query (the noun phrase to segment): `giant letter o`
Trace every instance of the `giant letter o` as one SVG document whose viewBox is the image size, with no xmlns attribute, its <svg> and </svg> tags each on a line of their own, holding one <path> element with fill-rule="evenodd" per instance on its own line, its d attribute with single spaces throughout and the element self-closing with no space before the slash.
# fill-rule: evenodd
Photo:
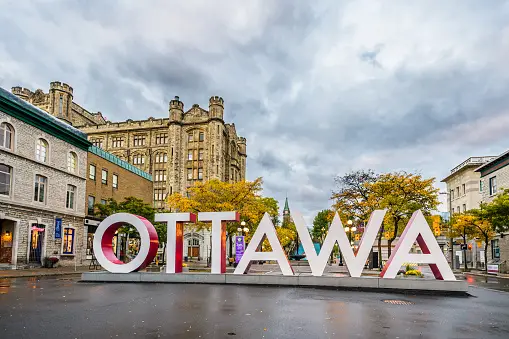
<svg viewBox="0 0 509 339">
<path fill-rule="evenodd" d="M 153 225 L 146 219 L 140 216 L 127 213 L 118 213 L 108 217 L 101 222 L 96 230 L 93 243 L 94 253 L 99 264 L 108 271 L 114 273 L 128 273 L 142 269 L 152 262 L 157 253 L 159 243 L 157 233 Z M 113 251 L 112 241 L 116 231 L 125 224 L 129 224 L 136 228 L 140 236 L 141 243 L 138 255 L 130 263 L 124 263 L 118 259 Z"/>
</svg>

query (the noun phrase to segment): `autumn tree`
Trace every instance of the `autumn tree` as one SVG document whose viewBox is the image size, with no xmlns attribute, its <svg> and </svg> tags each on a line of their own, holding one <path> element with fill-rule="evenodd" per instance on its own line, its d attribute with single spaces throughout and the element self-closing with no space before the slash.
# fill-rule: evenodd
<svg viewBox="0 0 509 339">
<path fill-rule="evenodd" d="M 491 203 L 485 204 L 482 205 L 485 217 L 490 220 L 491 223 L 495 232 L 499 233 L 509 231 L 509 188 L 498 194 Z"/>
<path fill-rule="evenodd" d="M 224 182 L 216 179 L 204 182 L 198 182 L 193 186 L 188 188 L 185 194 L 175 193 L 167 198 L 167 202 L 168 208 L 172 211 L 200 213 L 198 212 L 210 212 L 235 211 L 239 212 L 242 221 L 246 222 L 246 227 L 253 233 L 265 213 L 268 213 L 272 220 L 278 222 L 279 208 L 276 199 L 261 196 L 262 190 L 262 177 L 252 181 L 244 181 L 232 183 Z M 227 223 L 227 231 L 229 240 L 230 254 L 234 248 L 232 238 L 236 233 L 241 224 L 236 222 Z M 210 227 L 210 223 L 197 223 L 196 228 Z"/>
<path fill-rule="evenodd" d="M 332 221 L 334 216 L 334 212 L 330 210 L 326 209 L 319 212 L 315 217 L 313 221 L 313 228 L 311 232 L 313 238 L 322 245 L 330 225 Z"/>
<path fill-rule="evenodd" d="M 438 198 L 438 189 L 433 186 L 435 178 L 425 179 L 420 175 L 405 172 L 386 173 L 379 176 L 376 181 L 367 185 L 367 188 L 369 192 L 368 205 L 378 208 L 387 209 L 387 213 L 384 223 L 384 231 L 389 232 L 388 243 L 388 255 L 390 258 L 392 250 L 391 246 L 396 237 L 401 234 L 407 221 L 416 210 L 421 210 L 424 215 L 429 215 L 432 210 L 436 209 L 439 203 Z"/>
<path fill-rule="evenodd" d="M 462 213 L 464 214 L 455 214 L 452 219 L 451 224 L 451 229 L 450 234 L 453 238 L 456 237 L 461 237 L 465 246 L 468 240 L 475 238 L 477 231 L 475 224 L 478 221 L 476 216 L 472 214 Z M 466 247 L 462 247 L 464 266 L 465 271 L 468 269 L 466 259 Z"/>
<path fill-rule="evenodd" d="M 484 243 L 484 255 L 485 271 L 487 271 L 488 246 L 491 240 L 495 237 L 496 233 L 493 226 L 492 221 L 492 217 L 489 210 L 488 204 L 481 203 L 479 209 L 474 209 L 469 211 L 469 214 L 473 216 L 472 222 L 475 229 L 474 236 L 482 239 Z"/>
</svg>

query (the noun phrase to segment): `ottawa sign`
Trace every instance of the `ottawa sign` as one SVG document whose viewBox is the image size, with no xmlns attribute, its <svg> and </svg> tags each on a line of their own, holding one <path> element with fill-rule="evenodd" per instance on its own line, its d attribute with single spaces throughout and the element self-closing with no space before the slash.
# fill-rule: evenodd
<svg viewBox="0 0 509 339">
<path fill-rule="evenodd" d="M 93 246 L 97 261 L 108 271 L 114 273 L 127 273 L 144 269 L 154 258 L 160 243 L 154 226 L 145 218 L 127 213 L 118 213 L 108 217 L 100 223 L 95 234 Z M 372 213 L 361 239 L 357 251 L 353 251 L 338 214 L 336 212 L 319 255 L 315 251 L 310 234 L 300 213 L 293 213 L 293 218 L 313 276 L 322 276 L 328 259 L 337 241 L 351 277 L 360 277 L 365 263 L 382 225 L 386 210 L 377 210 Z M 155 221 L 167 224 L 166 274 L 182 273 L 184 223 L 193 222 L 211 222 L 212 243 L 211 274 L 226 274 L 226 222 L 240 221 L 239 213 L 233 211 L 226 212 L 174 213 L 155 213 Z M 419 210 L 414 212 L 389 259 L 380 274 L 380 278 L 395 278 L 402 265 L 407 262 L 428 264 L 437 280 L 456 280 L 422 212 Z M 278 240 L 275 228 L 268 214 L 265 213 L 233 274 L 244 274 L 248 269 L 251 260 L 277 261 L 284 275 L 294 275 L 293 270 Z M 141 243 L 138 255 L 128 263 L 121 262 L 113 252 L 112 241 L 116 231 L 126 223 L 136 228 L 140 236 Z M 269 242 L 273 251 L 267 252 L 257 252 L 257 249 L 265 237 Z M 409 253 L 415 241 L 421 249 L 422 254 Z"/>
</svg>

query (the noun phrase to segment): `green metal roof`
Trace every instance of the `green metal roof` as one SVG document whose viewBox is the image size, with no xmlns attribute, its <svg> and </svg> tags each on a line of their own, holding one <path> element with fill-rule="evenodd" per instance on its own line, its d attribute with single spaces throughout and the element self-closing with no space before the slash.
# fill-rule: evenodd
<svg viewBox="0 0 509 339">
<path fill-rule="evenodd" d="M 286 196 L 284 210 L 282 211 L 289 211 L 289 208 L 288 199 Z"/>
<path fill-rule="evenodd" d="M 91 143 L 89 142 L 85 133 L 58 119 L 45 111 L 23 100 L 6 90 L 0 87 L 0 110 L 11 116 L 35 127 L 49 134 L 84 150 L 87 150 Z"/>
<path fill-rule="evenodd" d="M 119 158 L 114 155 L 103 150 L 93 145 L 89 147 L 88 151 L 123 168 L 135 174 L 148 180 L 152 181 L 152 176 L 129 163 Z"/>
</svg>

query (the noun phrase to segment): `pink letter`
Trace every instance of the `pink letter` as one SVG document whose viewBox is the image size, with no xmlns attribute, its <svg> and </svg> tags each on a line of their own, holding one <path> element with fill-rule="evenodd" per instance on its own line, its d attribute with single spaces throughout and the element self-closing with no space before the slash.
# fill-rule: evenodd
<svg viewBox="0 0 509 339">
<path fill-rule="evenodd" d="M 127 273 L 140 270 L 146 267 L 156 256 L 159 243 L 157 234 L 153 225 L 146 219 L 140 216 L 127 213 L 118 213 L 105 218 L 99 225 L 94 236 L 93 247 L 97 262 L 108 271 L 114 273 Z M 139 233 L 141 242 L 139 254 L 133 260 L 126 264 L 119 260 L 113 252 L 112 241 L 116 231 L 125 224 L 129 224 L 135 227 Z"/>
<path fill-rule="evenodd" d="M 183 242 L 184 222 L 196 222 L 196 215 L 192 213 L 157 213 L 155 216 L 155 222 L 167 222 L 167 228 L 166 267 L 166 273 L 182 273 Z"/>
<path fill-rule="evenodd" d="M 436 279 L 443 280 L 456 280 L 452 271 L 421 211 L 419 210 L 414 212 L 398 242 L 388 261 L 381 272 L 380 277 L 385 278 L 395 278 L 401 267 L 406 263 L 428 263 Z M 409 253 L 410 249 L 416 240 L 424 254 L 413 254 Z"/>
</svg>

